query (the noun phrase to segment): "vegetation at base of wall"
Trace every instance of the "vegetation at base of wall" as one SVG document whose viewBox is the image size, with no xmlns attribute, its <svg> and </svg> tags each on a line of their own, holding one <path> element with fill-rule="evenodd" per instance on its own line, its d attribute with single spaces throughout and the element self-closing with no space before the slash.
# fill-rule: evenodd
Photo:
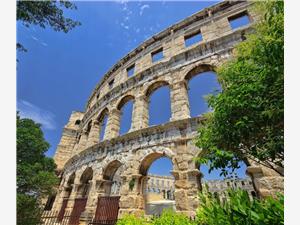
<svg viewBox="0 0 300 225">
<path fill-rule="evenodd" d="M 255 198 L 251 200 L 247 192 L 240 189 L 235 190 L 229 189 L 225 194 L 228 196 L 226 200 L 222 201 L 217 197 L 214 197 L 212 193 L 208 192 L 202 193 L 199 194 L 200 200 L 200 205 L 197 211 L 195 220 L 192 220 L 183 214 L 177 213 L 171 210 L 164 210 L 160 217 L 154 217 L 147 219 L 144 217 L 136 217 L 133 215 L 126 215 L 118 221 L 117 225 L 284 225 L 284 198 L 282 194 L 278 194 L 275 198 L 271 197 L 261 200 Z"/>
<path fill-rule="evenodd" d="M 196 225 L 194 221 L 190 220 L 188 217 L 183 214 L 174 212 L 173 210 L 169 209 L 164 209 L 161 215 L 162 216 L 156 217 L 156 216 L 145 218 L 144 216 L 140 217 L 135 216 L 130 214 L 131 215 L 125 215 L 119 220 L 118 221 L 116 225 Z"/>
<path fill-rule="evenodd" d="M 180 213 L 177 213 L 170 209 L 165 209 L 167 210 L 163 210 L 163 212 L 161 216 L 159 217 L 154 217 L 152 221 L 151 225 L 192 225 L 197 224 L 185 215 Z"/>
<path fill-rule="evenodd" d="M 128 214 L 124 215 L 121 219 L 119 219 L 116 225 L 151 225 L 150 221 L 145 218 L 144 216 L 138 217 L 134 215 L 130 214 Z"/>
<path fill-rule="evenodd" d="M 216 95 L 208 96 L 208 104 L 214 111 L 205 115 L 207 119 L 200 128 L 196 144 L 199 148 L 203 149 L 202 154 L 198 160 L 200 164 L 205 164 L 209 162 L 210 170 L 215 169 L 222 169 L 222 175 L 227 175 L 229 171 L 224 168 L 230 167 L 233 170 L 239 168 L 238 162 L 242 160 L 252 159 L 270 168 L 283 175 L 284 157 L 284 6 L 283 1 L 263 1 L 261 2 L 256 2 L 254 10 L 261 16 L 261 20 L 254 25 L 255 32 L 246 36 L 246 40 L 237 45 L 232 59 L 225 63 L 217 70 L 219 82 L 222 84 L 222 92 Z"/>
<path fill-rule="evenodd" d="M 24 118 L 21 119 L 17 113 L 17 225 L 36 225 L 40 218 L 41 212 L 42 211 L 41 200 L 54 193 L 55 191 L 54 187 L 58 184 L 58 179 L 55 174 L 55 170 L 56 166 L 52 158 L 49 158 L 44 155 L 50 145 L 45 141 L 43 133 L 41 129 L 41 125 L 34 122 L 33 120 Z"/>
<path fill-rule="evenodd" d="M 212 193 L 200 193 L 200 206 L 197 211 L 196 220 L 197 224 L 210 225 L 279 225 L 284 224 L 284 198 L 282 194 L 278 194 L 276 198 L 268 197 L 264 200 L 260 200 L 255 198 L 251 201 L 247 192 L 243 190 L 231 190 L 226 191 L 226 195 L 229 197 L 225 200 L 221 202 L 219 198 L 213 197 Z"/>
</svg>

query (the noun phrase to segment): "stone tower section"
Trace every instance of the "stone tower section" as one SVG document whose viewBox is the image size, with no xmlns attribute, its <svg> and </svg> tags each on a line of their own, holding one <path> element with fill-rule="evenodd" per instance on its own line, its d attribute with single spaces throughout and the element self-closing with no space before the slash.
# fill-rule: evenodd
<svg viewBox="0 0 300 225">
<path fill-rule="evenodd" d="M 54 156 L 54 160 L 57 166 L 57 170 L 60 171 L 62 170 L 67 160 L 68 160 L 72 157 L 73 153 L 73 149 L 76 144 L 77 139 L 78 137 L 77 132 L 79 128 L 83 116 L 82 112 L 73 111 L 70 117 L 68 122 L 65 126 L 63 130 L 62 136 L 57 148 L 56 152 Z"/>
</svg>

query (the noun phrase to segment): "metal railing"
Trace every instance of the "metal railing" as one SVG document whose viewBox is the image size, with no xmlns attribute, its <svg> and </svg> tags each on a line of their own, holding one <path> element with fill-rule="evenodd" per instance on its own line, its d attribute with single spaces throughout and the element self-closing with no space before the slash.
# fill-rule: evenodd
<svg viewBox="0 0 300 225">
<path fill-rule="evenodd" d="M 42 214 L 41 219 L 39 225 L 68 225 L 71 217 L 71 211 L 65 211 L 64 216 L 59 218 L 59 212 L 57 211 L 44 211 Z"/>
<path fill-rule="evenodd" d="M 88 225 L 115 225 L 117 223 L 117 219 L 115 220 L 100 220 L 94 219 L 88 223 L 90 224 Z"/>
</svg>

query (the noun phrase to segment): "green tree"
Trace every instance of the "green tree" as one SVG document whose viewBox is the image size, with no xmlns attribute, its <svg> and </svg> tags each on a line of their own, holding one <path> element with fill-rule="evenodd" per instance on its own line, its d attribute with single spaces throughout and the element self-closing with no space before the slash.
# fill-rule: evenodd
<svg viewBox="0 0 300 225">
<path fill-rule="evenodd" d="M 208 105 L 213 108 L 213 112 L 206 114 L 206 120 L 200 128 L 196 144 L 199 147 L 203 149 L 203 154 L 197 159 L 201 163 L 209 163 L 210 171 L 213 169 L 222 169 L 222 175 L 228 175 L 229 171 L 225 168 L 230 167 L 233 171 L 239 167 L 238 162 L 242 160 L 252 159 L 274 170 L 283 175 L 284 149 L 284 6 L 283 1 L 264 1 L 255 3 L 254 10 L 261 16 L 261 20 L 254 25 L 255 32 L 246 36 L 246 40 L 238 45 L 234 51 L 233 59 L 223 64 L 217 71 L 219 80 L 222 86 L 222 92 L 216 95 L 208 96 Z"/>
<path fill-rule="evenodd" d="M 62 31 L 66 33 L 81 23 L 73 20 L 69 18 L 65 18 L 63 14 L 63 8 L 70 9 L 77 9 L 75 5 L 68 1 L 27 1 L 21 0 L 23 1 L 17 1 L 17 21 L 21 21 L 24 25 L 28 27 L 31 25 L 37 25 L 43 28 L 46 28 L 46 26 L 50 26 L 52 28 L 56 31 Z M 17 49 L 21 51 L 27 51 L 21 43 L 17 43 Z"/>
<path fill-rule="evenodd" d="M 17 225 L 35 225 L 39 220 L 42 209 L 41 206 L 41 200 L 49 195 L 55 192 L 54 186 L 58 184 L 58 179 L 55 174 L 55 170 L 56 166 L 53 159 L 46 157 L 44 154 L 50 146 L 45 140 L 41 129 L 41 125 L 36 123 L 30 119 L 21 119 L 17 113 Z"/>
</svg>

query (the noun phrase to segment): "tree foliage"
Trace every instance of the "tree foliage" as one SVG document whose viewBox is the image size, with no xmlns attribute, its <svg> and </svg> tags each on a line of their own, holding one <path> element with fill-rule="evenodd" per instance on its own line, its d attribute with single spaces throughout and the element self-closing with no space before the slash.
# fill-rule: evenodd
<svg viewBox="0 0 300 225">
<path fill-rule="evenodd" d="M 225 175 L 229 173 L 225 168 L 229 167 L 233 169 L 239 168 L 238 162 L 242 160 L 252 159 L 281 173 L 278 167 L 283 168 L 284 156 L 284 35 L 284 10 L 283 1 L 264 1 L 260 2 L 256 2 L 254 10 L 261 15 L 261 20 L 254 25 L 255 32 L 248 35 L 245 41 L 237 45 L 232 59 L 221 66 L 217 71 L 219 80 L 222 86 L 222 92 L 216 95 L 212 95 L 208 97 L 208 105 L 213 108 L 213 112 L 207 114 L 205 123 L 200 127 L 196 145 L 203 149 L 203 155 L 197 160 L 201 163 L 205 163 L 210 162 L 210 170 L 219 168 L 223 170 L 222 174 Z"/>
<path fill-rule="evenodd" d="M 41 199 L 46 197 L 54 193 L 54 186 L 58 184 L 58 179 L 54 173 L 56 166 L 52 158 L 48 158 L 43 154 L 49 149 L 49 145 L 45 140 L 40 125 L 29 119 L 21 119 L 17 114 L 17 224 L 28 225 L 35 224 L 39 219 L 41 211 Z"/>
<path fill-rule="evenodd" d="M 68 1 L 26 1 L 17 1 L 17 21 L 21 21 L 27 28 L 31 25 L 37 25 L 45 29 L 47 25 L 52 28 L 56 31 L 62 31 L 66 33 L 72 29 L 80 24 L 80 22 L 72 20 L 73 19 L 64 17 L 64 13 L 63 8 L 70 9 L 77 9 L 75 4 Z M 17 49 L 21 51 L 28 51 L 19 43 L 17 43 Z"/>
</svg>

